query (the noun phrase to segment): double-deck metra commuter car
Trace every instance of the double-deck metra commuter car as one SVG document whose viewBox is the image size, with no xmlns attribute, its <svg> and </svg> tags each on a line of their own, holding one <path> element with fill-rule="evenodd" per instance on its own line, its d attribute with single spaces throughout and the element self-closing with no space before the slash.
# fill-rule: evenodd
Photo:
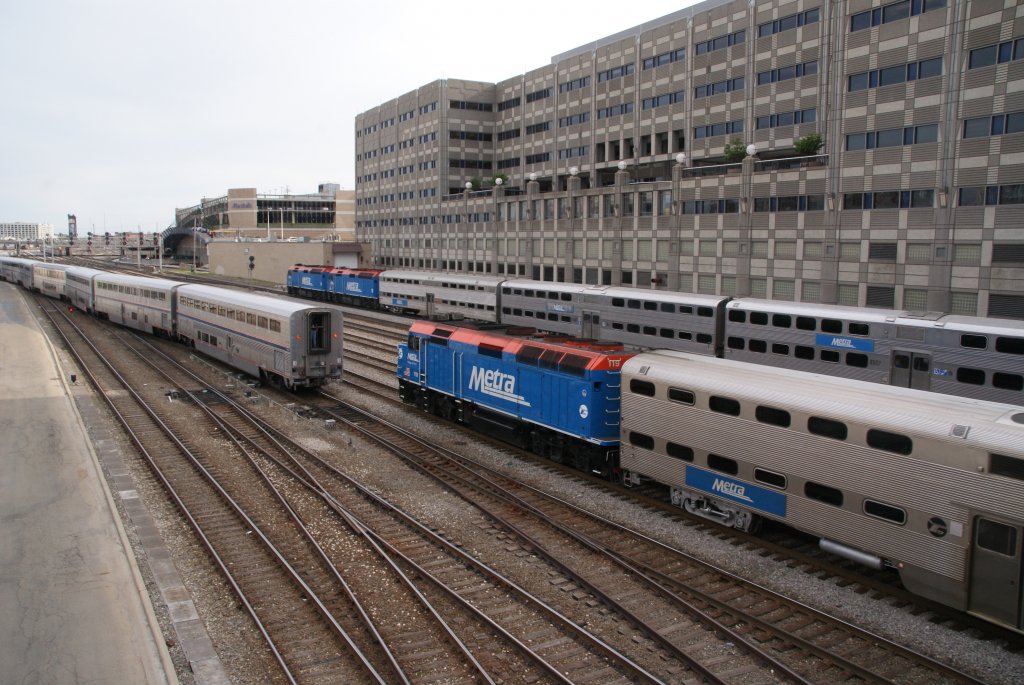
<svg viewBox="0 0 1024 685">
<path fill-rule="evenodd" d="M 623 367 L 621 466 L 628 484 L 647 478 L 669 485 L 673 503 L 728 526 L 751 530 L 763 518 L 778 520 L 822 538 L 822 547 L 865 564 L 896 569 L 908 590 L 1019 630 L 1024 629 L 1024 408 L 671 351 L 636 354 Z"/>
<path fill-rule="evenodd" d="M 477 275 L 465 275 L 449 273 L 389 270 L 381 273 L 379 281 L 379 301 L 382 308 L 401 313 L 411 314 L 435 320 L 464 318 L 493 323 L 498 321 L 496 301 L 498 290 L 503 279 L 498 277 Z"/>
</svg>

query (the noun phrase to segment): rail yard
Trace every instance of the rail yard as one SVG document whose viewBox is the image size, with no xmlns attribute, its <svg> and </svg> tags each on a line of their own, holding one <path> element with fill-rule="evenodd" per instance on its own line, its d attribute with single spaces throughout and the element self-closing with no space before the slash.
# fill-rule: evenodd
<svg viewBox="0 0 1024 685">
<path fill-rule="evenodd" d="M 345 376 L 318 395 L 295 395 L 265 387 L 180 345 L 130 332 L 37 298 L 38 306 L 54 310 L 52 327 L 67 331 L 67 347 L 79 350 L 87 336 L 97 345 L 75 362 L 103 392 L 127 423 L 140 454 L 133 470 L 182 549 L 184 574 L 199 579 L 193 591 L 233 680 L 294 682 L 837 682 L 1012 682 L 1019 663 L 1020 636 L 908 595 L 891 584 L 802 547 L 725 531 L 661 505 L 657 491 L 629 492 L 499 444 L 398 404 L 393 352 L 409 325 L 386 315 L 345 314 Z M 110 358 L 121 379 L 98 360 Z"/>
</svg>

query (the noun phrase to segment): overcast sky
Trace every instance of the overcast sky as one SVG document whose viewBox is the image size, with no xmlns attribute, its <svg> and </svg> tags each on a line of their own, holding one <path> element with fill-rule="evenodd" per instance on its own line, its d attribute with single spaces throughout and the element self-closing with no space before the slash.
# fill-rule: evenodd
<svg viewBox="0 0 1024 685">
<path fill-rule="evenodd" d="M 174 208 L 195 205 L 203 196 L 218 197 L 233 187 L 255 187 L 261 192 L 315 193 L 318 183 L 331 182 L 354 188 L 354 119 L 357 114 L 439 78 L 499 81 L 548 64 L 552 56 L 695 4 L 691 1 L 647 0 L 643 2 L 441 2 L 398 0 L 383 3 L 306 0 L 283 2 L 218 0 L 158 2 L 139 0 L 6 0 L 0 8 L 0 221 L 50 222 L 58 233 L 67 233 L 67 213 L 77 214 L 79 231 L 163 230 L 174 221 Z"/>
</svg>

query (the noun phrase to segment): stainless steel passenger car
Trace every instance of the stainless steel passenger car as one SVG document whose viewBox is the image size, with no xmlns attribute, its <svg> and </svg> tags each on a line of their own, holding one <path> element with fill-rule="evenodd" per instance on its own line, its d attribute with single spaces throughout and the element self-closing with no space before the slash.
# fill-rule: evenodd
<svg viewBox="0 0 1024 685">
<path fill-rule="evenodd" d="M 145 333 L 173 337 L 174 330 L 173 292 L 182 283 L 166 279 L 102 272 L 93 278 L 94 313 L 99 317 Z"/>
<path fill-rule="evenodd" d="M 502 285 L 501 302 L 501 323 L 528 326 L 579 337 L 643 348 L 665 348 L 713 355 L 717 354 L 720 346 L 724 306 L 729 297 L 620 287 L 552 283 L 527 280 L 509 280 Z"/>
<path fill-rule="evenodd" d="M 24 258 L 4 256 L 0 258 L 0 277 L 9 282 L 17 284 L 27 289 L 32 289 L 32 266 L 38 261 Z"/>
<path fill-rule="evenodd" d="M 91 314 L 95 312 L 93 281 L 96 276 L 104 275 L 106 272 L 86 267 L 76 266 L 70 266 L 66 268 L 65 276 L 64 293 L 67 300 L 77 308 Z"/>
<path fill-rule="evenodd" d="M 898 311 L 739 298 L 726 304 L 724 354 L 725 358 L 967 397 L 1024 405 L 1024 321 L 947 315 L 939 313 Z"/>
<path fill-rule="evenodd" d="M 65 284 L 67 271 L 70 267 L 64 264 L 41 262 L 35 262 L 32 266 L 33 273 L 32 284 L 32 289 L 44 295 L 55 299 L 62 300 L 66 297 L 66 289 Z"/>
<path fill-rule="evenodd" d="M 328 380 L 339 379 L 342 373 L 342 312 L 338 308 L 202 285 L 181 285 L 176 292 L 177 337 L 206 354 L 260 379 L 289 389 L 319 386 Z"/>
<path fill-rule="evenodd" d="M 379 279 L 379 302 L 383 308 L 401 313 L 412 314 L 434 320 L 471 318 L 478 321 L 497 322 L 499 288 L 504 278 L 468 274 L 393 270 L 381 272 Z"/>
<path fill-rule="evenodd" d="M 674 503 L 726 525 L 750 530 L 762 517 L 779 520 L 820 537 L 826 549 L 868 564 L 896 568 L 908 590 L 1019 630 L 1024 629 L 1024 411 L 1022 407 L 892 387 L 670 351 L 637 354 L 623 366 L 621 465 L 628 483 L 647 477 L 670 486 Z"/>
</svg>

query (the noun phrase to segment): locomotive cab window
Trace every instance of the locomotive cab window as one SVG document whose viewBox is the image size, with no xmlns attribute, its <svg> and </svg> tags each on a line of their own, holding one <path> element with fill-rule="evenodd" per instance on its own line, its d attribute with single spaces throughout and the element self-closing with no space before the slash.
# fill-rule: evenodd
<svg viewBox="0 0 1024 685">
<path fill-rule="evenodd" d="M 544 352 L 543 348 L 527 345 L 520 349 L 520 350 L 517 354 L 517 362 L 523 364 L 534 366 L 538 365 L 538 360 Z"/>
<path fill-rule="evenodd" d="M 586 357 L 580 355 L 570 354 L 565 354 L 559 365 L 559 370 L 566 373 L 576 376 L 583 377 L 586 372 L 586 368 L 590 360 Z"/>
</svg>

